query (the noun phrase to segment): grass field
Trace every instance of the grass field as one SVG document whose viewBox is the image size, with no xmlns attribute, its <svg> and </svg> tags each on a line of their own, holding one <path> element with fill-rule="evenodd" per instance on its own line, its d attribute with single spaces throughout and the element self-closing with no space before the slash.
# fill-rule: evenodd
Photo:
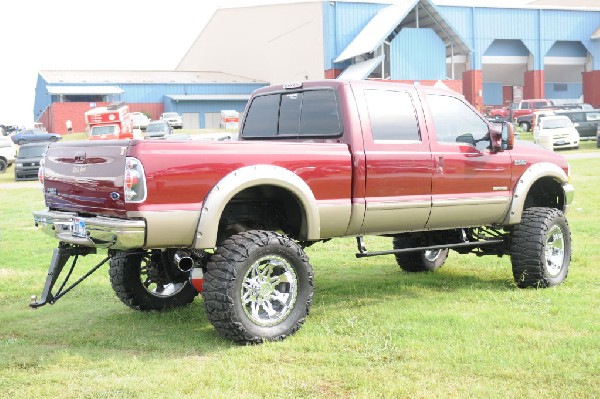
<svg viewBox="0 0 600 399">
<path fill-rule="evenodd" d="M 106 265 L 58 303 L 34 311 L 27 307 L 31 294 L 41 294 L 55 241 L 35 230 L 30 212 L 43 208 L 42 192 L 29 184 L 12 184 L 12 167 L 0 180 L 0 398 L 274 398 L 589 398 L 600 397 L 600 240 L 599 236 L 600 214 L 600 158 L 571 160 L 572 182 L 576 188 L 575 204 L 568 214 L 574 246 L 570 275 L 562 286 L 541 290 L 515 288 L 508 258 L 461 256 L 452 251 L 446 265 L 434 274 L 408 274 L 400 271 L 392 256 L 356 260 L 354 239 L 338 239 L 306 249 L 315 271 L 315 295 L 310 317 L 298 333 L 282 342 L 251 346 L 240 346 L 220 338 L 207 320 L 200 297 L 189 307 L 172 311 L 143 313 L 127 309 L 111 291 Z M 369 250 L 390 248 L 390 239 L 367 238 Z M 83 259 L 88 268 L 102 257 L 94 254 Z M 580 152 L 594 152 L 595 143 L 586 143 Z"/>
</svg>

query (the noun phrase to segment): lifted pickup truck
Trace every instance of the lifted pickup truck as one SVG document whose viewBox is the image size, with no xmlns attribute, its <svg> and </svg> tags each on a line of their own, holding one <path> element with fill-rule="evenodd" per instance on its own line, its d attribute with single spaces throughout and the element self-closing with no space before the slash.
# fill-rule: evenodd
<svg viewBox="0 0 600 399">
<path fill-rule="evenodd" d="M 569 167 L 564 157 L 530 143 L 515 141 L 511 123 L 493 126 L 459 95 L 437 89 L 386 82 L 324 80 L 263 88 L 254 92 L 247 106 L 238 141 L 214 142 L 129 140 L 51 144 L 41 173 L 47 209 L 34 213 L 35 225 L 58 239 L 41 299 L 29 304 L 35 308 L 55 301 L 107 261 L 111 283 L 119 299 L 134 310 L 160 310 L 190 304 L 201 291 L 209 319 L 220 334 L 237 342 L 250 343 L 283 339 L 298 330 L 308 314 L 313 295 L 313 271 L 303 247 L 335 237 L 357 237 L 357 257 L 392 255 L 401 269 L 410 272 L 432 271 L 444 265 L 450 249 L 461 254 L 511 256 L 514 278 L 518 287 L 546 287 L 561 284 L 567 275 L 571 256 L 571 234 L 564 214 L 573 197 L 574 189 L 569 183 Z M 107 249 L 107 258 L 66 289 L 66 282 L 79 257 L 99 249 Z M 364 235 L 390 236 L 391 250 L 371 252 L 366 249 Z M 53 286 L 70 258 L 74 260 L 60 289 L 53 293 Z"/>
</svg>

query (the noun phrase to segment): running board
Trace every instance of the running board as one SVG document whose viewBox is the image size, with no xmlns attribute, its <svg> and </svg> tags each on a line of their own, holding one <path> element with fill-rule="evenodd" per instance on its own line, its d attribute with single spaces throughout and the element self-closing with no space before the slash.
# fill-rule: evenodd
<svg viewBox="0 0 600 399">
<path fill-rule="evenodd" d="M 503 239 L 493 239 L 481 241 L 457 243 L 453 244 L 436 245 L 432 246 L 417 247 L 384 251 L 368 252 L 365 247 L 363 237 L 356 237 L 359 251 L 356 255 L 357 258 L 371 257 L 376 256 L 397 254 L 399 253 L 416 252 L 430 250 L 461 248 L 471 248 L 483 246 L 491 246 L 505 243 Z"/>
</svg>

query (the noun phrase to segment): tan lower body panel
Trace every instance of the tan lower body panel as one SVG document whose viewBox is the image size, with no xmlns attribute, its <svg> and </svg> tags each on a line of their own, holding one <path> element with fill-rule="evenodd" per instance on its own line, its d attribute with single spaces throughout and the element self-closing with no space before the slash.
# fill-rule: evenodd
<svg viewBox="0 0 600 399">
<path fill-rule="evenodd" d="M 434 200 L 429 220 L 426 226 L 427 229 L 440 229 L 458 227 L 481 226 L 501 223 L 505 216 L 508 210 L 510 197 L 506 196 L 499 196 L 497 197 L 473 198 L 467 199 L 463 198 L 455 199 Z"/>
<path fill-rule="evenodd" d="M 151 211 L 129 212 L 128 216 L 132 218 L 145 218 L 147 229 L 145 243 L 145 247 L 150 248 L 187 247 L 191 246 L 197 229 L 200 211 L 181 211 Z"/>
</svg>

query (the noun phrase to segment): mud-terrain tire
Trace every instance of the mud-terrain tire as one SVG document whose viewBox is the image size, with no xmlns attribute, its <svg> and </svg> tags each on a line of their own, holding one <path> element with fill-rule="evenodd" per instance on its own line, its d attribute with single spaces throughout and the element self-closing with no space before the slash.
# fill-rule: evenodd
<svg viewBox="0 0 600 399">
<path fill-rule="evenodd" d="M 445 262 L 447 258 L 449 250 L 446 248 L 433 251 L 408 252 L 395 254 L 396 262 L 401 269 L 408 272 L 424 272 L 433 271 L 441 267 Z M 395 236 L 393 240 L 393 249 L 402 249 L 423 246 L 419 241 L 407 236 Z"/>
<path fill-rule="evenodd" d="M 288 237 L 274 232 L 255 230 L 234 235 L 223 241 L 217 248 L 207 265 L 202 295 L 208 318 L 218 332 L 224 337 L 239 343 L 256 343 L 281 340 L 294 333 L 300 328 L 309 312 L 313 294 L 313 272 L 307 256 L 299 245 Z"/>
<path fill-rule="evenodd" d="M 7 162 L 3 159 L 0 159 L 0 174 L 1 174 L 5 173 L 8 167 L 8 166 Z"/>
<path fill-rule="evenodd" d="M 544 288 L 559 285 L 566 279 L 569 270 L 571 255 L 571 237 L 569 225 L 563 213 L 559 210 L 552 208 L 543 208 L 535 207 L 527 209 L 523 212 L 521 223 L 515 226 L 512 235 L 510 252 L 514 279 L 518 287 L 524 288 L 529 287 Z"/>
<path fill-rule="evenodd" d="M 183 274 L 178 277 L 178 281 L 171 281 L 160 265 L 160 255 L 149 253 L 141 250 L 131 252 L 121 251 L 111 258 L 109 272 L 111 285 L 117 296 L 124 304 L 133 309 L 145 311 L 156 310 L 162 310 L 184 306 L 190 304 L 198 294 L 196 290 L 191 284 L 187 275 Z"/>
</svg>

